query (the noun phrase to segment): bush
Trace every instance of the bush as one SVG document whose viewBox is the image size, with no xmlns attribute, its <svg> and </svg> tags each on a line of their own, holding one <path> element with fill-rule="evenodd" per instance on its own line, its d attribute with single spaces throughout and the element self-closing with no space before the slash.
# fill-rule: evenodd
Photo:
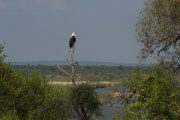
<svg viewBox="0 0 180 120">
<path fill-rule="evenodd" d="M 0 119 L 29 119 L 33 120 L 41 119 L 45 120 L 54 119 L 52 120 L 60 119 L 64 119 L 68 118 L 68 104 L 67 100 L 63 99 L 63 95 L 64 95 L 62 90 L 54 90 L 52 86 L 48 85 L 46 80 L 42 77 L 35 71 L 29 76 L 24 77 L 20 74 L 12 69 L 11 65 L 8 63 L 4 63 L 3 61 L 4 57 L 2 55 L 0 58 L 0 112 Z M 0 54 L 2 53 L 3 49 L 3 48 L 0 44 Z"/>
<path fill-rule="evenodd" d="M 99 107 L 100 103 L 98 99 L 98 94 L 95 92 L 94 87 L 88 84 L 82 84 L 76 87 L 67 87 L 66 89 L 62 87 L 55 87 L 47 84 L 47 81 L 40 75 L 35 71 L 31 74 L 24 76 L 13 70 L 10 64 L 3 62 L 5 56 L 0 56 L 0 119 L 15 120 L 25 119 L 30 120 L 40 120 L 38 119 L 47 120 L 66 120 L 71 118 L 84 120 L 89 119 L 93 116 L 100 116 L 101 112 Z M 2 52 L 3 47 L 0 44 L 0 55 Z"/>
<path fill-rule="evenodd" d="M 77 119 L 79 120 L 79 119 L 83 120 L 90 119 L 93 115 L 96 116 L 101 116 L 100 102 L 98 98 L 98 94 L 95 92 L 95 88 L 91 85 L 86 83 L 87 84 L 80 84 L 80 85 L 76 87 L 72 87 L 71 90 L 69 97 L 69 99 L 71 103 L 73 108 L 72 107 L 73 111 L 72 116 L 73 119 Z"/>
<path fill-rule="evenodd" d="M 130 87 L 131 89 L 131 93 L 132 93 L 137 96 L 138 96 L 135 102 L 136 103 L 127 104 L 126 111 L 123 117 L 119 117 L 119 118 L 124 119 L 130 119 L 128 120 L 135 119 L 143 119 L 141 120 L 150 119 L 168 119 L 175 120 L 180 119 L 180 94 L 179 96 L 180 88 L 178 82 L 179 77 L 165 67 L 166 66 L 155 65 L 150 75 L 145 76 L 139 69 L 133 72 L 133 73 L 128 80 L 128 81 L 126 85 Z"/>
<path fill-rule="evenodd" d="M 4 74 L 0 74 L 1 79 L 0 80 L 0 101 L 1 107 L 0 112 L 0 116 L 8 113 L 6 112 L 15 110 L 19 119 L 32 119 L 30 120 L 37 119 L 54 119 L 52 120 L 63 118 L 63 119 L 67 117 L 68 115 L 66 109 L 70 107 L 66 107 L 65 100 L 63 100 L 61 95 L 63 91 L 53 90 L 52 86 L 47 85 L 47 82 L 40 76 L 39 76 L 37 72 L 35 72 L 29 77 L 23 77 L 19 74 L 11 70 L 11 69 L 10 65 L 4 64 L 4 70 L 0 68 L 0 72 Z"/>
<path fill-rule="evenodd" d="M 70 116 L 70 105 L 68 100 L 67 99 L 67 95 L 65 95 L 66 91 L 64 90 L 59 86 L 60 87 L 53 89 L 55 88 L 51 88 L 49 92 L 48 93 L 47 95 L 46 93 L 46 99 L 45 97 L 44 101 L 41 106 L 37 109 L 35 109 L 29 113 L 28 119 L 33 120 L 41 120 L 39 119 L 46 120 L 67 120 Z"/>
</svg>

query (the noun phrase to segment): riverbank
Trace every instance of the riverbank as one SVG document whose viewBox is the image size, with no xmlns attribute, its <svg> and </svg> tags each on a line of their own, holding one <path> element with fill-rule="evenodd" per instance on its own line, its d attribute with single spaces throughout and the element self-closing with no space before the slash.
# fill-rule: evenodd
<svg viewBox="0 0 180 120">
<path fill-rule="evenodd" d="M 96 88 L 101 88 L 115 86 L 122 86 L 122 82 L 111 82 L 104 81 L 100 82 L 91 82 L 91 84 L 95 85 Z M 72 82 L 68 82 L 56 81 L 52 81 L 48 82 L 49 84 L 54 85 L 72 85 Z M 79 83 L 79 84 L 86 83 L 86 81 L 82 81 L 80 82 Z"/>
<path fill-rule="evenodd" d="M 73 83 L 71 82 L 67 82 L 53 81 L 49 81 L 51 82 L 47 82 L 50 84 L 55 85 L 71 85 Z M 99 82 L 97 83 L 106 84 L 112 84 L 114 82 Z M 86 81 L 83 81 L 78 83 L 82 84 L 80 83 L 86 83 Z M 95 84 L 94 82 L 93 84 Z"/>
<path fill-rule="evenodd" d="M 124 106 L 121 102 L 122 101 L 116 102 L 115 99 L 116 99 L 114 95 L 115 94 L 112 94 L 114 90 L 116 90 L 120 92 L 122 92 L 127 91 L 127 87 L 125 86 L 111 86 L 113 87 L 100 88 L 96 88 L 96 91 L 99 95 L 99 99 L 102 105 L 102 114 L 103 116 L 99 118 L 96 119 L 101 120 L 108 120 L 113 119 L 111 118 L 117 114 L 117 113 L 121 114 L 125 111 L 125 107 Z"/>
</svg>

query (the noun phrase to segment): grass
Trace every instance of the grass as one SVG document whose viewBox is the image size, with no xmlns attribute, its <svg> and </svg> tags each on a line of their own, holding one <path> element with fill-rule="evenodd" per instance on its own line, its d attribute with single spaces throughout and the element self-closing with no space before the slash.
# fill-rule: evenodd
<svg viewBox="0 0 180 120">
<path fill-rule="evenodd" d="M 110 101 L 113 97 L 111 94 L 99 94 L 99 100 L 102 105 L 105 104 L 109 103 Z"/>
<path fill-rule="evenodd" d="M 57 81 L 66 82 L 70 82 L 71 80 L 71 78 L 66 76 L 46 76 L 46 79 L 49 81 Z"/>
</svg>

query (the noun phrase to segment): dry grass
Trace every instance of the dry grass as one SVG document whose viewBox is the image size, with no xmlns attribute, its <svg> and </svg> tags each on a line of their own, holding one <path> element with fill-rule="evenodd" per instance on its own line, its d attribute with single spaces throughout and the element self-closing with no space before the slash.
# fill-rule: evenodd
<svg viewBox="0 0 180 120">
<path fill-rule="evenodd" d="M 55 81 L 51 81 L 47 83 L 50 83 L 48 84 L 55 85 L 69 85 L 73 83 L 71 82 L 65 82 Z M 111 82 L 100 82 L 98 83 L 105 84 L 111 84 Z M 78 83 L 82 84 L 80 83 L 86 83 L 86 81 L 83 81 Z M 95 84 L 97 83 L 93 83 L 91 84 Z"/>
</svg>

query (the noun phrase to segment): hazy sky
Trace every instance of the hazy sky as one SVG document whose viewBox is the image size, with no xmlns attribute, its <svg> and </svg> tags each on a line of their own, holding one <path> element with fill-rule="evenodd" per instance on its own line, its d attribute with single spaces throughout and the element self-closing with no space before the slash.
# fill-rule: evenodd
<svg viewBox="0 0 180 120">
<path fill-rule="evenodd" d="M 138 20 L 139 13 L 143 8 L 144 0 L 75 0 L 0 0 L 0 44 L 3 44 L 5 41 L 5 49 L 4 53 L 8 55 L 8 58 L 6 60 L 13 62 L 18 61 L 38 61 L 61 60 L 66 60 L 69 50 L 69 40 L 71 35 L 75 30 L 77 40 L 75 46 L 75 60 L 84 61 L 101 61 L 110 62 L 133 63 L 138 63 L 137 55 L 139 54 L 141 43 L 137 43 L 135 37 L 136 36 L 135 29 L 135 24 Z M 155 61 L 152 59 L 149 59 L 145 62 L 148 63 Z"/>
</svg>

